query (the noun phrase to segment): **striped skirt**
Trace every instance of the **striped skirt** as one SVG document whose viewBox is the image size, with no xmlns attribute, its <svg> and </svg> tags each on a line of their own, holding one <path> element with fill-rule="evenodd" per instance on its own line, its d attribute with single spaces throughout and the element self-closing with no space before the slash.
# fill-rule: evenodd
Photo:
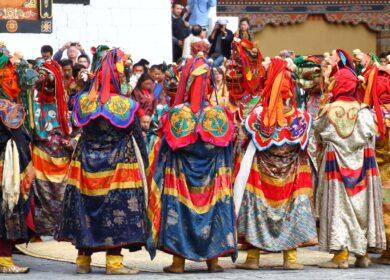
<svg viewBox="0 0 390 280">
<path fill-rule="evenodd" d="M 277 251 L 293 249 L 299 247 L 317 244 L 317 236 L 315 222 L 311 207 L 312 187 L 310 169 L 306 153 L 300 150 L 299 146 L 286 144 L 280 147 L 273 147 L 263 152 L 257 151 L 254 156 L 238 216 L 238 239 L 240 243 L 269 251 Z M 246 165 L 240 168 L 248 168 Z"/>
</svg>

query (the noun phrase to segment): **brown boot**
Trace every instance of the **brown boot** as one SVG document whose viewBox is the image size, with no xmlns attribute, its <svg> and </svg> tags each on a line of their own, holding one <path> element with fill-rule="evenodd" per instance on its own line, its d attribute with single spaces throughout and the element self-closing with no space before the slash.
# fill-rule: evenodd
<svg viewBox="0 0 390 280">
<path fill-rule="evenodd" d="M 13 263 L 12 257 L 0 257 L 0 273 L 9 274 L 21 274 L 30 272 L 28 267 L 22 267 L 17 265 Z"/>
<path fill-rule="evenodd" d="M 79 274 L 86 274 L 91 273 L 91 256 L 82 255 L 78 255 L 76 261 L 76 273 Z"/>
<path fill-rule="evenodd" d="M 376 258 L 373 258 L 372 261 L 373 263 L 385 265 L 390 265 L 390 244 L 388 244 L 388 246 L 387 250 L 383 251 L 380 257 Z M 390 240 L 386 242 L 390 243 Z"/>
<path fill-rule="evenodd" d="M 284 250 L 283 253 L 283 261 L 284 259 L 283 268 L 286 270 L 302 270 L 304 267 L 304 265 L 297 262 L 297 251 L 296 249 L 292 249 L 290 250 Z"/>
<path fill-rule="evenodd" d="M 179 274 L 184 273 L 185 263 L 185 259 L 181 257 L 177 256 L 173 256 L 173 261 L 171 265 L 163 268 L 163 271 L 167 273 L 172 273 Z"/>
<path fill-rule="evenodd" d="M 224 270 L 218 263 L 218 258 L 214 258 L 214 259 L 209 260 L 205 263 L 207 263 L 208 271 L 211 273 L 223 272 Z"/>
<path fill-rule="evenodd" d="M 355 267 L 364 268 L 368 268 L 372 263 L 367 253 L 366 255 L 362 256 L 356 255 Z"/>
<path fill-rule="evenodd" d="M 389 265 L 390 265 L 390 257 L 389 257 L 382 255 L 380 257 L 376 258 L 372 258 L 372 262 L 376 264 Z"/>
<path fill-rule="evenodd" d="M 245 262 L 241 264 L 237 264 L 235 267 L 238 269 L 253 270 L 258 270 L 260 266 L 259 267 L 260 254 L 260 250 L 256 248 L 254 249 L 249 249 L 247 253 L 247 257 Z"/>
<path fill-rule="evenodd" d="M 348 257 L 349 259 L 349 253 L 347 249 L 343 249 L 345 250 L 341 250 L 335 254 L 331 261 L 330 261 L 320 264 L 319 265 L 320 268 L 339 269 L 345 269 L 349 268 Z"/>
<path fill-rule="evenodd" d="M 131 275 L 138 274 L 139 270 L 138 269 L 134 269 L 128 268 L 123 265 L 123 256 L 121 255 L 106 255 L 106 274 L 109 275 Z"/>
</svg>

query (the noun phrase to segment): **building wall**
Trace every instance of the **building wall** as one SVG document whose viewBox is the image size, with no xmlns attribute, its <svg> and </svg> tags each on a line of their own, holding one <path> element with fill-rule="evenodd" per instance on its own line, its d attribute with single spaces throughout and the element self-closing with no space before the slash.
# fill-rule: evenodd
<svg viewBox="0 0 390 280">
<path fill-rule="evenodd" d="M 356 26 L 343 24 L 334 24 L 326 22 L 322 17 L 313 18 L 309 17 L 304 23 L 284 26 L 275 26 L 267 25 L 263 30 L 256 33 L 255 38 L 259 45 L 264 56 L 274 56 L 278 54 L 280 50 L 286 49 L 293 50 L 298 54 L 306 55 L 315 54 L 321 54 L 332 51 L 333 49 L 340 48 L 344 49 L 350 52 L 354 49 L 358 48 L 365 52 L 375 52 L 377 46 L 376 33 L 370 30 L 362 24 Z"/>
<path fill-rule="evenodd" d="M 90 5 L 60 4 L 54 4 L 53 11 L 53 34 L 0 34 L 0 40 L 5 42 L 11 51 L 22 51 L 26 58 L 34 58 L 40 56 L 40 47 L 44 44 L 51 44 L 55 50 L 68 41 L 80 41 L 88 52 L 91 46 L 95 46 L 99 44 L 120 47 L 132 54 L 134 61 L 144 57 L 154 63 L 160 63 L 164 60 L 170 63 L 171 59 L 171 23 L 170 0 L 91 0 Z"/>
<path fill-rule="evenodd" d="M 379 32 L 377 35 L 377 44 L 378 44 L 377 48 L 377 52 L 378 54 L 383 53 L 390 52 L 390 30 L 386 30 Z"/>
</svg>

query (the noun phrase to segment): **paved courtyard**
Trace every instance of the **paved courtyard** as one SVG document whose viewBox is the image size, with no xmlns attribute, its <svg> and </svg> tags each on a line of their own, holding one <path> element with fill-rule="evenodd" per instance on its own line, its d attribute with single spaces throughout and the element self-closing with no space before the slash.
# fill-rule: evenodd
<svg viewBox="0 0 390 280">
<path fill-rule="evenodd" d="M 31 267 L 31 272 L 27 275 L 1 275 L 0 279 L 8 280 L 31 279 L 37 280 L 52 279 L 75 279 L 79 280 L 88 279 L 121 279 L 129 277 L 133 279 L 157 279 L 161 280 L 170 279 L 193 279 L 195 280 L 206 279 L 210 280 L 215 279 L 232 279 L 236 280 L 243 279 L 279 279 L 283 280 L 292 279 L 296 280 L 301 279 L 390 279 L 390 266 L 375 265 L 368 269 L 363 269 L 351 268 L 347 270 L 325 270 L 312 266 L 308 266 L 302 271 L 285 271 L 281 269 L 261 269 L 257 271 L 249 271 L 232 269 L 228 269 L 223 273 L 217 273 L 211 274 L 198 271 L 191 271 L 185 274 L 179 275 L 174 275 L 163 273 L 142 272 L 134 276 L 105 276 L 103 268 L 93 268 L 93 274 L 85 275 L 78 275 L 74 273 L 75 268 L 74 264 L 67 263 L 42 259 L 21 255 L 16 255 L 15 260 L 19 263 Z M 145 259 L 145 266 L 154 265 L 150 260 Z"/>
</svg>

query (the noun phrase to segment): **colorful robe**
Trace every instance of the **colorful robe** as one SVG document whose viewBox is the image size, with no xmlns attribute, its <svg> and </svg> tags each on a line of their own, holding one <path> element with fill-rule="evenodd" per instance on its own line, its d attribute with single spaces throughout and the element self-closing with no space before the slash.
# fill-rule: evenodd
<svg viewBox="0 0 390 280">
<path fill-rule="evenodd" d="M 69 137 L 65 136 L 61 130 L 57 115 L 58 115 L 56 103 L 39 103 L 36 95 L 33 103 L 34 121 L 34 135 L 32 157 L 34 168 L 36 172 L 36 177 L 33 184 L 35 208 L 34 209 L 34 219 L 36 227 L 36 235 L 53 235 L 58 227 L 66 184 L 65 179 L 69 167 L 72 150 L 66 147 Z"/>
<path fill-rule="evenodd" d="M 144 162 L 147 166 L 147 153 L 138 119 L 136 119 L 126 128 L 115 127 L 103 117 L 98 117 L 84 126 L 70 165 L 64 199 L 61 224 L 56 239 L 70 241 L 78 248 L 104 249 L 118 247 L 129 248 L 134 250 L 146 243 L 148 232 L 145 195 L 146 179 L 144 172 Z"/>
<path fill-rule="evenodd" d="M 332 102 L 320 112 L 319 117 L 314 124 L 316 140 L 319 148 L 317 158 L 318 163 L 319 181 L 316 202 L 316 208 L 320 218 L 320 226 L 319 243 L 322 250 L 329 251 L 337 251 L 347 248 L 350 252 L 360 255 L 365 255 L 368 249 L 379 251 L 385 248 L 385 239 L 382 210 L 382 198 L 380 177 L 375 156 L 375 136 L 376 132 L 374 120 L 368 108 L 362 106 L 356 101 L 340 101 Z"/>
<path fill-rule="evenodd" d="M 261 129 L 260 119 L 263 109 L 260 105 L 249 115 L 246 121 L 246 129 L 252 137 L 244 156 L 236 180 L 234 188 L 234 193 L 238 218 L 237 234 L 239 243 L 270 251 L 277 251 L 293 249 L 303 246 L 315 245 L 317 241 L 316 228 L 311 206 L 312 188 L 310 169 L 306 150 L 311 123 L 310 115 L 305 112 L 293 109 L 292 113 L 285 114 L 287 125 L 283 127 L 276 127 L 274 133 L 267 136 Z"/>
<path fill-rule="evenodd" d="M 10 240 L 17 242 L 24 242 L 29 240 L 31 230 L 34 230 L 34 225 L 29 215 L 31 194 L 30 190 L 32 182 L 34 178 L 34 171 L 31 160 L 31 154 L 30 145 L 31 139 L 27 131 L 23 125 L 25 115 L 23 107 L 4 99 L 0 99 L 0 197 L 0 238 Z M 17 184 L 14 183 L 17 178 Z M 10 204 L 6 201 L 12 201 Z M 11 179 L 6 183 L 7 179 Z M 12 162 L 16 159 L 17 162 Z"/>
<path fill-rule="evenodd" d="M 227 110 L 217 106 L 207 106 L 199 116 L 193 113 L 187 103 L 173 107 L 163 120 L 163 126 L 164 134 L 155 167 L 152 174 L 148 213 L 151 221 L 152 233 L 150 240 L 151 247 L 188 259 L 196 261 L 205 261 L 221 256 L 231 256 L 234 261 L 237 256 L 236 245 L 233 198 L 231 177 L 232 169 L 232 150 L 231 139 L 233 135 L 234 127 L 231 114 Z"/>
<path fill-rule="evenodd" d="M 389 245 L 390 239 L 390 104 L 386 104 L 381 106 L 382 111 L 385 119 L 386 128 L 387 128 L 385 136 L 383 140 L 377 140 L 375 148 L 376 156 L 381 178 L 383 198 L 383 212 L 386 238 L 387 242 L 387 252 L 390 253 L 390 243 Z"/>
</svg>

